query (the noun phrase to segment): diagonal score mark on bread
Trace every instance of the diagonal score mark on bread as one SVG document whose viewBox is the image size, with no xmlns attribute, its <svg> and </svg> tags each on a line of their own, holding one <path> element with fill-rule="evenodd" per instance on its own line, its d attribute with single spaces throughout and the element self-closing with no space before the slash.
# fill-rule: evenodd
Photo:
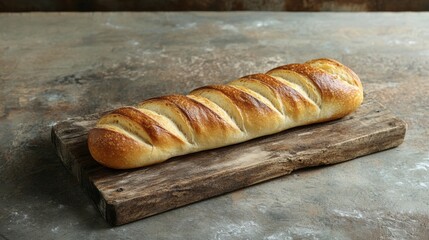
<svg viewBox="0 0 429 240">
<path fill-rule="evenodd" d="M 261 73 L 245 76 L 224 85 L 212 85 L 199 88 L 186 95 L 169 95 L 146 100 L 134 107 L 125 107 L 117 109 L 101 118 L 95 128 L 89 131 L 88 144 L 91 154 L 96 161 L 108 167 L 120 169 L 136 168 L 162 162 L 172 157 L 233 144 L 249 140 L 254 138 L 279 132 L 293 127 L 340 118 L 354 111 L 363 102 L 363 89 L 359 78 L 351 69 L 332 59 L 315 59 L 302 64 L 289 64 L 272 69 L 265 74 Z"/>
</svg>

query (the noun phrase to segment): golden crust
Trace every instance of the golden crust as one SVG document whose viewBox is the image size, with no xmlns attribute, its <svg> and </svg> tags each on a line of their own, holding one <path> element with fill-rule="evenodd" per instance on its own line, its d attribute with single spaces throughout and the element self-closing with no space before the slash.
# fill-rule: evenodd
<svg viewBox="0 0 429 240">
<path fill-rule="evenodd" d="M 265 96 L 272 102 L 276 105 L 281 106 L 280 111 L 290 118 L 295 122 L 299 121 L 302 117 L 309 117 L 308 115 L 318 114 L 318 107 L 301 93 L 289 85 L 283 83 L 277 79 L 269 75 L 265 74 L 253 74 L 240 78 L 232 83 L 241 82 L 242 85 L 246 86 L 246 83 L 254 82 L 255 86 L 254 87 L 248 86 L 250 88 L 255 91 L 260 91 L 264 87 L 268 88 L 271 92 L 271 96 Z"/>
<path fill-rule="evenodd" d="M 351 69 L 332 59 L 315 59 L 302 64 L 289 64 L 272 69 L 265 74 L 255 74 L 246 76 L 224 85 L 215 85 L 203 87 L 192 91 L 188 96 L 178 95 L 164 96 L 147 100 L 134 107 L 125 107 L 117 109 L 102 117 L 95 128 L 89 131 L 88 142 L 89 150 L 96 161 L 108 167 L 122 169 L 141 167 L 164 161 L 172 157 L 202 150 L 220 147 L 281 131 L 296 126 L 340 118 L 355 110 L 363 100 L 363 89 L 359 78 Z"/>
<path fill-rule="evenodd" d="M 235 122 L 239 124 L 240 128 L 244 131 L 246 135 L 262 134 L 266 131 L 271 129 L 265 127 L 265 125 L 259 123 L 259 121 L 265 122 L 266 121 L 271 121 L 272 127 L 276 128 L 280 123 L 282 116 L 273 109 L 252 95 L 232 86 L 224 85 L 211 85 L 213 86 L 208 86 L 197 89 L 191 92 L 191 94 L 205 96 L 226 110 L 233 118 Z M 254 120 L 258 118 L 258 122 Z"/>
<path fill-rule="evenodd" d="M 149 160 L 146 162 L 137 161 L 133 156 L 143 154 L 147 155 L 151 148 L 146 145 L 140 144 L 135 140 L 119 132 L 106 128 L 94 128 L 89 133 L 88 140 L 88 144 L 91 155 L 101 164 L 108 167 L 118 169 L 124 169 L 138 167 L 142 164 L 150 164 L 155 163 Z"/>
<path fill-rule="evenodd" d="M 144 131 L 147 136 L 147 140 L 150 145 L 157 145 L 155 146 L 170 144 L 184 144 L 183 140 L 168 131 L 158 123 L 151 118 L 147 115 L 137 109 L 133 107 L 123 107 L 113 111 L 108 115 L 103 118 L 107 118 L 115 115 L 120 116 L 137 125 L 137 128 L 140 128 L 140 131 Z"/>
<path fill-rule="evenodd" d="M 353 111 L 356 107 L 357 102 L 360 106 L 361 101 L 359 98 L 359 94 L 362 90 L 357 86 L 351 85 L 344 81 L 340 80 L 333 75 L 307 64 L 291 64 L 283 66 L 276 69 L 287 70 L 297 73 L 312 81 L 317 88 L 321 95 L 323 105 L 321 107 L 322 112 L 326 112 L 327 116 L 322 116 L 320 120 L 338 118 L 344 116 Z"/>
</svg>

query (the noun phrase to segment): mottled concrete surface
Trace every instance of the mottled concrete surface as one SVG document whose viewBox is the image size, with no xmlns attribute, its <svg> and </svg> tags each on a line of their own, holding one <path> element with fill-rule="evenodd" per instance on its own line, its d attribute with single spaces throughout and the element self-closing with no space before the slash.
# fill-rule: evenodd
<svg viewBox="0 0 429 240">
<path fill-rule="evenodd" d="M 34 13 L 30 14 L 0 14 L 0 238 L 11 239 L 222 239 L 429 239 L 429 94 L 429 13 L 361 13 L 357 14 L 307 13 L 117 13 L 59 14 Z M 181 93 L 205 84 L 225 82 L 241 75 L 266 70 L 281 64 L 303 61 L 318 57 L 329 57 L 337 59 L 354 69 L 361 77 L 367 94 L 376 98 L 409 125 L 405 141 L 400 147 L 333 166 L 306 170 L 252 187 L 174 210 L 123 226 L 112 228 L 107 225 L 73 177 L 63 167 L 50 142 L 50 128 L 54 122 L 76 116 L 97 112 L 162 94 Z"/>
</svg>

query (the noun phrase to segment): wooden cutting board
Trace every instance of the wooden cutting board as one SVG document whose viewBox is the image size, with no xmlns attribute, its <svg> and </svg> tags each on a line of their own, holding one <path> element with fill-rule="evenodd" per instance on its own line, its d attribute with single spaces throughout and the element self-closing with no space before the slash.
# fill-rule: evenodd
<svg viewBox="0 0 429 240">
<path fill-rule="evenodd" d="M 96 114 L 60 122 L 52 127 L 52 140 L 63 163 L 69 169 L 96 204 L 103 217 L 112 225 L 120 225 L 198 201 L 246 187 L 264 181 L 288 174 L 297 169 L 313 166 L 333 164 L 353 159 L 357 157 L 395 147 L 402 143 L 406 130 L 406 123 L 396 118 L 381 105 L 372 99 L 366 99 L 362 106 L 354 113 L 342 119 L 334 121 L 291 129 L 274 135 L 263 137 L 239 144 L 174 158 L 161 164 L 134 170 L 114 170 L 103 167 L 92 159 L 87 148 L 87 132 L 93 126 L 100 114 Z"/>
</svg>

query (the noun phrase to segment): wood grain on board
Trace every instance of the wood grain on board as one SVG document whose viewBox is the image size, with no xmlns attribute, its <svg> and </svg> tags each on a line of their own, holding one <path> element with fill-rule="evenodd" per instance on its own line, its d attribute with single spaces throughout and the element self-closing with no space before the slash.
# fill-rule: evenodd
<svg viewBox="0 0 429 240">
<path fill-rule="evenodd" d="M 63 163 L 73 174 L 94 201 L 104 218 L 112 225 L 120 225 L 198 201 L 229 192 L 288 174 L 295 170 L 307 167 L 339 163 L 372 153 L 395 147 L 403 142 L 407 124 L 394 116 L 375 100 L 367 98 L 356 112 L 339 120 L 291 129 L 272 135 L 263 137 L 239 144 L 173 158 L 163 163 L 134 170 L 115 170 L 102 167 L 91 158 L 87 146 L 87 133 L 94 125 L 100 114 L 85 116 L 57 123 L 52 129 L 52 140 Z"/>
</svg>

